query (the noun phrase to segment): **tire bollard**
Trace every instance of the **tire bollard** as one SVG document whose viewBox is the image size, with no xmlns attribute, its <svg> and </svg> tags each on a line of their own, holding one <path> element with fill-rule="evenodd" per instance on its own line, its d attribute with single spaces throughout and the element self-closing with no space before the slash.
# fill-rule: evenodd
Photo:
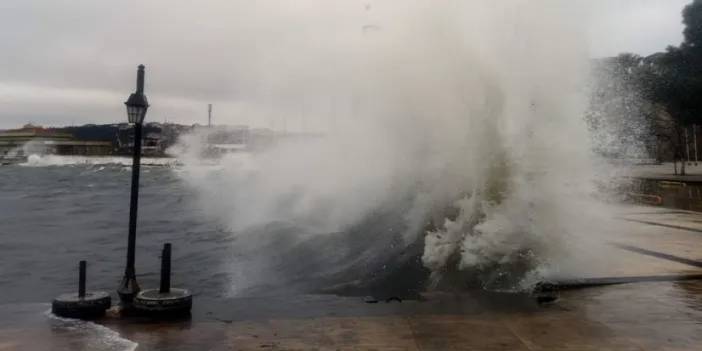
<svg viewBox="0 0 702 351">
<path fill-rule="evenodd" d="M 106 310 L 111 307 L 111 298 L 108 293 L 101 291 L 86 291 L 86 275 L 87 265 L 86 261 L 80 261 L 79 266 L 79 288 L 77 293 L 73 293 L 63 294 L 59 296 L 52 301 L 52 313 L 60 317 L 84 319 L 91 319 L 100 317 L 104 315 Z"/>
<path fill-rule="evenodd" d="M 188 315 L 192 307 L 192 295 L 188 290 L 184 289 L 171 288 L 170 284 L 171 266 L 171 244 L 168 243 L 164 245 L 161 258 L 161 270 L 160 285 L 159 289 L 144 290 L 137 294 L 134 300 L 134 307 L 140 312 L 146 315 L 157 317 L 172 317 Z"/>
</svg>

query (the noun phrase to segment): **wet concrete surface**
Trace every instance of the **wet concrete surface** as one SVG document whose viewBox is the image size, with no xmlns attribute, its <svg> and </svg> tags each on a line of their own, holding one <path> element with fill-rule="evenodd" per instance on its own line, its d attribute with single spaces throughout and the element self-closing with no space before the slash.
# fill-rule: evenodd
<svg viewBox="0 0 702 351">
<path fill-rule="evenodd" d="M 168 323 L 135 318 L 120 318 L 112 315 L 92 323 L 67 322 L 47 316 L 48 304 L 12 305 L 0 306 L 0 350 L 384 350 L 702 350 L 702 281 L 697 280 L 702 273 L 702 213 L 651 207 L 613 207 L 611 228 L 597 240 L 599 246 L 571 257 L 572 261 L 585 268 L 577 278 L 593 280 L 618 279 L 613 285 L 561 291 L 554 303 L 539 304 L 534 296 L 527 294 L 502 294 L 475 290 L 458 293 L 426 293 L 421 300 L 370 304 L 361 297 L 343 297 L 331 295 L 297 295 L 212 299 L 196 296 L 192 318 Z M 593 263 L 603 257 L 609 258 L 599 265 Z"/>
<path fill-rule="evenodd" d="M 672 163 L 641 165 L 628 165 L 621 172 L 636 178 L 663 181 L 702 183 L 702 162 L 694 163 L 685 164 L 686 175 L 675 174 L 675 169 Z M 677 168 L 679 173 L 681 170 L 681 164 L 678 163 Z"/>
<path fill-rule="evenodd" d="M 632 283 L 559 292 L 559 300 L 551 304 L 540 304 L 530 294 L 504 294 L 474 291 L 457 294 L 437 293 L 424 295 L 424 300 L 369 304 L 358 298 L 326 296 L 287 297 L 205 302 L 211 307 L 196 311 L 191 321 L 172 325 L 106 323 L 127 338 L 138 342 L 143 349 L 196 349 L 199 345 L 211 350 L 247 350 L 262 349 L 285 350 L 702 350 L 702 281 L 677 281 L 687 278 L 696 279 L 702 272 L 702 213 L 633 206 L 618 209 L 612 214 L 619 224 L 614 226 L 599 250 L 611 258 L 604 266 L 590 265 L 581 277 L 590 279 L 619 278 L 623 284 L 630 278 Z M 636 280 L 656 276 L 658 281 Z M 665 226 L 673 222 L 684 229 Z"/>
<path fill-rule="evenodd" d="M 684 177 L 677 177 L 681 180 L 671 180 L 651 178 L 641 179 L 637 179 L 632 182 L 630 193 L 632 200 L 651 205 L 672 209 L 678 209 L 691 211 L 702 212 L 702 179 L 699 181 Z"/>
<path fill-rule="evenodd" d="M 639 284 L 631 284 L 564 292 L 555 304 L 540 305 L 527 295 L 488 294 L 483 292 L 455 294 L 432 294 L 424 301 L 407 301 L 400 303 L 365 304 L 361 299 L 327 296 L 301 296 L 289 298 L 243 299 L 200 303 L 208 306 L 197 311 L 191 320 L 166 323 L 132 320 L 128 322 L 107 318 L 99 322 L 119 333 L 120 337 L 138 343 L 137 350 L 692 350 L 702 350 L 702 282 L 657 282 Z M 45 326 L 41 328 L 0 329 L 0 350 L 99 350 L 100 344 L 83 343 L 87 338 L 76 337 L 75 331 Z"/>
</svg>

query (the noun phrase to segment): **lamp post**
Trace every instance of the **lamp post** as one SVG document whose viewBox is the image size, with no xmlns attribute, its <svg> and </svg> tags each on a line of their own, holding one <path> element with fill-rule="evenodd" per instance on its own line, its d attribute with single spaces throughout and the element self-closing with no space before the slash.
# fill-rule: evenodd
<svg viewBox="0 0 702 351">
<path fill-rule="evenodd" d="M 127 260 L 124 277 L 117 291 L 121 301 L 125 304 L 131 304 L 135 295 L 141 290 L 136 280 L 135 265 L 135 255 L 136 227 L 138 204 L 139 181 L 142 137 L 142 124 L 149 106 L 144 90 L 145 69 L 144 65 L 138 65 L 137 84 L 136 92 L 130 95 L 128 99 L 125 103 L 127 109 L 128 119 L 129 123 L 134 125 L 133 161 L 132 174 L 129 225 L 129 229 L 127 253 Z"/>
</svg>

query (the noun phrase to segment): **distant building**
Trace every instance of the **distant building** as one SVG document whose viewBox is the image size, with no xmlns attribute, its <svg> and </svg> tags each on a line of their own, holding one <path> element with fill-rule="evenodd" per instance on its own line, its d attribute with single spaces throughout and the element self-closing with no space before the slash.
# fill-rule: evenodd
<svg viewBox="0 0 702 351">
<path fill-rule="evenodd" d="M 149 126 L 153 128 L 146 129 L 142 142 L 142 154 L 146 156 L 164 156 L 165 146 L 163 142 L 162 133 L 160 127 Z M 118 150 L 122 154 L 129 154 L 133 152 L 134 142 L 134 130 L 128 125 L 124 125 L 119 128 L 116 137 Z"/>
<path fill-rule="evenodd" d="M 206 147 L 204 153 L 206 157 L 219 157 L 225 154 L 248 151 L 249 147 L 250 131 L 247 126 L 217 126 L 203 127 L 195 124 L 192 129 L 197 133 L 202 133 Z"/>
<path fill-rule="evenodd" d="M 48 129 L 38 126 L 29 124 L 20 129 L 0 131 L 0 157 L 21 157 L 33 154 L 46 155 L 46 154 L 67 155 L 107 155 L 112 154 L 113 147 L 111 142 L 101 141 L 89 141 L 75 140 L 72 134 L 59 132 L 52 129 Z"/>
</svg>

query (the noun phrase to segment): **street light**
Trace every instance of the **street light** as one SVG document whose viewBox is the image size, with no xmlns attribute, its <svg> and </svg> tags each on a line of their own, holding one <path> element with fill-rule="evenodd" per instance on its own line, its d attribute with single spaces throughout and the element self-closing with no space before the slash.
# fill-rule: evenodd
<svg viewBox="0 0 702 351">
<path fill-rule="evenodd" d="M 137 89 L 135 93 L 131 94 L 125 104 L 127 108 L 128 118 L 129 123 L 137 125 L 141 125 L 143 122 L 149 105 L 146 97 L 144 94 L 145 65 L 139 65 L 137 77 Z"/>
<path fill-rule="evenodd" d="M 133 161 L 131 191 L 129 225 L 129 231 L 127 253 L 127 262 L 123 279 L 117 291 L 121 301 L 125 304 L 131 304 L 135 295 L 141 290 L 136 280 L 135 263 L 136 224 L 137 218 L 140 165 L 142 140 L 142 124 L 149 106 L 146 96 L 144 94 L 144 85 L 145 69 L 144 65 L 139 65 L 137 77 L 137 88 L 135 93 L 131 94 L 125 103 L 127 110 L 129 124 L 134 124 Z"/>
</svg>

